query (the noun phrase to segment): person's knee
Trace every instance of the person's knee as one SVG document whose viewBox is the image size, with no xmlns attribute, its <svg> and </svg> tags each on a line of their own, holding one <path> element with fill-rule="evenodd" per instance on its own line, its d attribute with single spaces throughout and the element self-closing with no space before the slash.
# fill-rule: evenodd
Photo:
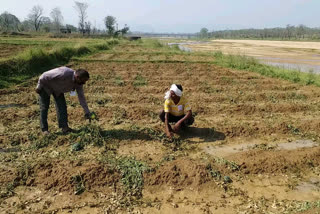
<svg viewBox="0 0 320 214">
<path fill-rule="evenodd" d="M 187 121 L 187 125 L 192 125 L 194 122 L 194 117 L 192 115 Z"/>
</svg>

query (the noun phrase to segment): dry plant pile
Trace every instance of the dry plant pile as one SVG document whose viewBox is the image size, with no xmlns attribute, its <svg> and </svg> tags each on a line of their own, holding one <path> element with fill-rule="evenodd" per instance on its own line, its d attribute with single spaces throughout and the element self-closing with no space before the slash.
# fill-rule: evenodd
<svg viewBox="0 0 320 214">
<path fill-rule="evenodd" d="M 89 124 L 83 117 L 83 111 L 76 98 L 67 96 L 70 126 L 77 132 L 66 135 L 59 133 L 53 99 L 48 116 L 51 135 L 44 137 L 40 134 L 38 100 L 35 92 L 36 78 L 14 87 L 0 90 L 0 187 L 0 212 L 5 213 L 221 213 L 293 213 L 297 212 L 314 213 L 320 208 L 320 132 L 320 89 L 315 86 L 305 86 L 281 80 L 269 78 L 251 72 L 227 69 L 212 64 L 212 55 L 181 52 L 175 49 L 166 47 L 155 41 L 144 40 L 140 42 L 122 42 L 111 50 L 72 60 L 72 68 L 86 68 L 92 76 L 84 90 L 90 110 L 97 113 L 98 119 Z M 163 133 L 164 128 L 157 116 L 162 107 L 164 93 L 172 83 L 183 84 L 185 95 L 190 99 L 195 117 L 195 125 L 184 130 L 172 140 L 168 140 Z"/>
</svg>

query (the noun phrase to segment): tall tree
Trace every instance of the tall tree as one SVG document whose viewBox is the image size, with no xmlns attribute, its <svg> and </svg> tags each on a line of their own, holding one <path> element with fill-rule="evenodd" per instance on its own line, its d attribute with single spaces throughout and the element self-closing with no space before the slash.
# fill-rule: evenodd
<svg viewBox="0 0 320 214">
<path fill-rule="evenodd" d="M 77 10 L 79 18 L 79 24 L 78 22 L 79 27 L 79 31 L 84 35 L 85 31 L 85 26 L 86 28 L 85 24 L 87 17 L 87 11 L 88 5 L 87 3 L 79 2 L 75 1 L 75 9 Z"/>
<path fill-rule="evenodd" d="M 42 30 L 46 32 L 50 32 L 52 28 L 52 22 L 50 18 L 48 17 L 43 17 L 42 19 L 41 30 Z"/>
<path fill-rule="evenodd" d="M 37 5 L 33 7 L 30 12 L 28 16 L 29 20 L 32 22 L 35 29 L 37 31 L 39 30 L 42 23 L 43 13 L 43 8 L 41 6 Z"/>
<path fill-rule="evenodd" d="M 306 31 L 306 26 L 305 26 L 301 24 L 301 26 L 300 24 L 297 28 L 297 34 L 300 39 L 301 37 L 304 38 L 304 35 Z"/>
<path fill-rule="evenodd" d="M 50 14 L 51 20 L 52 18 L 52 23 L 55 30 L 56 31 L 58 32 L 59 31 L 61 26 L 62 26 L 63 18 L 60 8 L 56 7 L 54 8 L 53 8 Z"/>
<path fill-rule="evenodd" d="M 128 33 L 130 29 L 129 26 L 128 27 L 126 23 L 123 29 L 121 29 L 121 32 L 122 36 Z"/>
<path fill-rule="evenodd" d="M 113 36 L 115 32 L 116 18 L 112 16 L 107 16 L 105 19 L 105 23 L 107 30 L 107 32 L 109 36 Z"/>
<path fill-rule="evenodd" d="M 20 30 L 19 27 L 21 23 L 20 22 L 18 18 L 14 15 L 7 12 L 5 12 L 0 15 L 0 30 L 7 32 L 9 31 L 13 31 Z"/>
<path fill-rule="evenodd" d="M 210 31 L 206 28 L 202 28 L 200 31 L 200 37 L 203 38 L 208 38 L 208 31 Z"/>
</svg>

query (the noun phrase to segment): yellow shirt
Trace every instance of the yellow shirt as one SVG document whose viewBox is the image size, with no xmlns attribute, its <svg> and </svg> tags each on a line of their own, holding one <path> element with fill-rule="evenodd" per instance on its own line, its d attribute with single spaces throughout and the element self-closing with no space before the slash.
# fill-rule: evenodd
<svg viewBox="0 0 320 214">
<path fill-rule="evenodd" d="M 169 113 L 175 116 L 181 116 L 185 114 L 184 112 L 191 110 L 191 106 L 189 104 L 188 100 L 187 100 L 184 96 L 180 97 L 180 100 L 178 104 L 175 104 L 173 100 L 170 98 L 166 100 L 165 99 L 164 107 L 164 111 Z"/>
</svg>

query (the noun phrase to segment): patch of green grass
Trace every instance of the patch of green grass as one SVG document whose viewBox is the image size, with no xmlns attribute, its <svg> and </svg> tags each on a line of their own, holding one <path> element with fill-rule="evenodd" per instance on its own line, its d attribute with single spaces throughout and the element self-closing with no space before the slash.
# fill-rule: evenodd
<svg viewBox="0 0 320 214">
<path fill-rule="evenodd" d="M 146 86 L 147 84 L 147 80 L 140 74 L 138 74 L 135 78 L 133 84 L 133 86 L 137 87 Z"/>
<path fill-rule="evenodd" d="M 121 76 L 116 76 L 114 79 L 114 81 L 115 85 L 120 86 L 124 86 L 125 84 L 125 83 Z"/>
<path fill-rule="evenodd" d="M 109 44 L 106 43 L 102 44 L 98 44 L 93 47 L 96 48 L 98 50 L 109 50 L 110 48 Z"/>
<path fill-rule="evenodd" d="M 214 53 L 214 63 L 223 67 L 227 67 L 231 68 L 236 69 L 251 71 L 261 74 L 265 76 L 276 78 L 287 80 L 295 83 L 299 83 L 305 85 L 313 85 L 320 86 L 320 76 L 316 75 L 311 72 L 307 73 L 294 70 L 289 70 L 271 66 L 262 64 L 256 59 L 249 57 L 241 55 L 224 55 L 221 51 Z"/>
<path fill-rule="evenodd" d="M 165 46 L 158 40 L 152 39 L 145 39 L 144 41 L 143 39 L 144 46 L 146 47 L 157 48 L 161 48 Z"/>
<path fill-rule="evenodd" d="M 99 44 L 99 42 L 93 43 L 80 44 L 73 43 L 69 44 L 67 43 L 59 44 L 59 42 L 54 42 L 55 46 L 49 50 L 48 50 L 42 46 L 35 46 L 31 48 L 27 49 L 23 52 L 12 58 L 0 62 L 0 74 L 1 78 L 0 83 L 0 88 L 10 87 L 10 85 L 22 83 L 23 81 L 41 73 L 51 69 L 55 67 L 63 65 L 69 62 L 70 59 L 74 57 L 81 57 L 94 53 L 102 48 L 106 43 L 108 46 L 117 44 L 116 39 L 111 41 L 105 41 L 103 44 Z"/>
</svg>

